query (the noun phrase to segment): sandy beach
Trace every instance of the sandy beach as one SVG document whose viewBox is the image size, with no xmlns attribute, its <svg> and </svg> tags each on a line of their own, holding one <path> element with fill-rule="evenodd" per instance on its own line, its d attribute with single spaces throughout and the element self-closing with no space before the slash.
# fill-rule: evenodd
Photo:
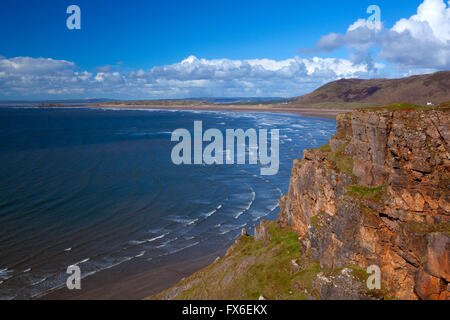
<svg viewBox="0 0 450 320">
<path fill-rule="evenodd" d="M 99 300 L 134 299 L 144 299 L 174 285 L 184 278 L 212 263 L 219 256 L 223 256 L 225 250 L 222 249 L 206 255 L 199 254 L 188 258 L 181 253 L 174 255 L 171 259 L 160 264 L 154 263 L 143 265 L 127 266 L 128 270 L 124 270 L 121 266 L 97 273 L 87 278 L 83 283 L 81 291 L 76 290 L 70 291 L 64 287 L 39 298 L 43 300 L 87 300 L 94 299 Z M 144 110 L 151 109 L 213 111 L 258 112 L 269 112 L 301 115 L 302 116 L 335 119 L 337 114 L 349 111 L 340 109 L 297 109 L 284 107 L 266 106 L 243 106 L 203 105 L 199 106 L 173 105 L 169 106 L 159 105 L 137 105 L 95 104 L 97 105 L 73 106 L 66 106 L 70 108 L 89 108 L 128 109 L 132 110 L 139 109 Z M 130 268 L 135 270 L 134 275 L 126 276 L 129 272 Z M 105 284 L 98 287 L 98 283 Z"/>
<path fill-rule="evenodd" d="M 148 267 L 146 271 L 142 271 L 128 277 L 121 276 L 121 268 L 115 268 L 96 274 L 82 282 L 82 290 L 69 290 L 65 287 L 56 290 L 38 299 L 39 300 L 142 300 L 148 298 L 153 295 L 174 285 L 184 278 L 213 263 L 216 258 L 225 254 L 225 250 L 221 250 L 207 255 L 191 259 L 187 259 L 179 256 L 167 265 Z M 100 286 L 94 284 L 100 279 L 107 284 Z"/>
<path fill-rule="evenodd" d="M 84 108 L 97 108 L 120 109 L 148 109 L 185 110 L 224 111 L 247 112 L 263 112 L 284 113 L 293 114 L 310 117 L 314 117 L 330 119 L 336 119 L 336 115 L 353 111 L 350 109 L 330 109 L 326 108 L 322 109 L 314 108 L 304 108 L 282 107 L 278 105 L 250 105 L 246 106 L 238 105 L 215 105 L 211 104 L 205 105 L 169 105 L 171 106 L 163 105 L 149 105 L 127 104 L 105 104 L 98 105 L 85 105 Z"/>
</svg>

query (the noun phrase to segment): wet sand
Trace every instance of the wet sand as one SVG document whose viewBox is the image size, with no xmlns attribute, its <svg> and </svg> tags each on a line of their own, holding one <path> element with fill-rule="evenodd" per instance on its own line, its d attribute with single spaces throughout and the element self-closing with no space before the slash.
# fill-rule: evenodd
<svg viewBox="0 0 450 320">
<path fill-rule="evenodd" d="M 101 272 L 81 281 L 82 290 L 69 290 L 65 287 L 54 291 L 38 299 L 41 300 L 140 300 L 148 298 L 153 295 L 174 285 L 184 278 L 213 263 L 216 258 L 225 254 L 225 250 L 221 250 L 198 258 L 190 259 L 186 259 L 182 257 L 177 258 L 178 262 L 173 262 L 166 265 L 162 265 L 154 267 L 148 267 L 146 271 L 138 272 L 137 274 L 126 277 L 121 276 L 122 268 L 115 268 Z M 97 282 L 99 279 L 106 284 L 99 286 Z"/>
<path fill-rule="evenodd" d="M 157 109 L 176 110 L 216 111 L 255 112 L 287 113 L 310 117 L 315 117 L 331 119 L 336 119 L 336 115 L 353 111 L 350 109 L 328 109 L 306 108 L 283 107 L 272 105 L 252 105 L 248 106 L 234 105 L 172 105 L 169 106 L 165 105 L 154 105 L 110 104 L 103 104 L 99 105 L 87 105 L 82 108 L 97 108 L 120 109 L 146 109 L 153 110 Z"/>
<path fill-rule="evenodd" d="M 103 300 L 144 299 L 176 284 L 183 278 L 190 275 L 212 263 L 219 256 L 223 256 L 226 250 L 221 250 L 210 254 L 190 259 L 174 256 L 171 263 L 166 263 L 159 265 L 149 266 L 144 270 L 130 276 L 124 276 L 122 268 L 114 268 L 94 275 L 82 282 L 82 290 L 69 290 L 64 287 L 39 298 L 43 300 Z M 352 110 L 334 109 L 282 108 L 271 106 L 223 106 L 209 105 L 193 106 L 133 105 L 112 105 L 105 104 L 101 105 L 95 105 L 81 106 L 86 108 L 131 109 L 150 109 L 224 111 L 265 112 L 288 113 L 311 117 L 318 117 L 322 118 L 335 119 L 337 114 L 351 111 Z M 104 285 L 98 287 L 99 279 Z"/>
</svg>

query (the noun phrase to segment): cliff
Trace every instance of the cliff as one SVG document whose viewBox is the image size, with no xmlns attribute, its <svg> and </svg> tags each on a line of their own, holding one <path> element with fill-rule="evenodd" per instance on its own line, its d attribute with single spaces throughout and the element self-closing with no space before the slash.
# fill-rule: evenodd
<svg viewBox="0 0 450 320">
<path fill-rule="evenodd" d="M 304 150 L 303 159 L 294 161 L 289 191 L 280 201 L 281 210 L 277 222 L 262 221 L 255 231 L 254 236 L 248 236 L 245 231 L 223 257 L 216 260 L 213 264 L 183 280 L 179 284 L 156 295 L 152 299 L 395 299 L 449 299 L 450 260 L 450 102 L 433 108 L 402 104 L 392 105 L 381 108 L 361 109 L 348 114 L 339 115 L 337 119 L 337 133 L 326 145 L 314 150 Z M 380 267 L 382 287 L 377 290 L 367 288 L 367 267 L 373 265 Z"/>
<path fill-rule="evenodd" d="M 362 268 L 372 265 L 380 266 L 383 284 L 394 297 L 401 299 L 449 299 L 450 264 L 449 260 L 450 242 L 450 114 L 448 106 L 430 109 L 404 105 L 394 105 L 389 107 L 364 110 L 337 116 L 337 133 L 327 145 L 316 150 L 305 150 L 303 159 L 294 162 L 289 192 L 280 201 L 279 223 L 283 226 L 290 226 L 300 238 L 302 250 L 320 261 L 321 269 L 334 269 L 353 264 Z"/>
</svg>

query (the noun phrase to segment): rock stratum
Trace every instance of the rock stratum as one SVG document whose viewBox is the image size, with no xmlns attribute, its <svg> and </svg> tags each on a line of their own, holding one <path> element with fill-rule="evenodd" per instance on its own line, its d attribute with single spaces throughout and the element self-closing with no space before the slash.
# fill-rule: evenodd
<svg viewBox="0 0 450 320">
<path fill-rule="evenodd" d="M 450 264 L 449 260 L 450 242 L 449 232 L 450 198 L 450 116 L 448 105 L 430 109 L 400 105 L 384 108 L 361 110 L 337 116 L 337 133 L 327 145 L 316 150 L 304 150 L 303 159 L 294 162 L 289 192 L 280 201 L 279 223 L 285 227 L 291 227 L 300 238 L 302 250 L 320 261 L 321 269 L 334 269 L 354 265 L 364 268 L 374 264 L 380 267 L 384 286 L 397 299 L 449 299 Z"/>
<path fill-rule="evenodd" d="M 337 134 L 330 139 L 329 144 L 314 150 L 304 150 L 303 159 L 294 161 L 289 191 L 280 201 L 281 210 L 277 222 L 262 221 L 255 231 L 254 237 L 244 233 L 222 258 L 218 258 L 213 264 L 185 279 L 175 286 L 156 295 L 152 299 L 406 299 L 434 299 L 449 300 L 450 260 L 450 102 L 433 108 L 402 104 L 379 108 L 363 109 L 337 116 Z M 369 291 L 366 284 L 368 267 L 375 265 L 381 269 L 382 289 Z"/>
</svg>

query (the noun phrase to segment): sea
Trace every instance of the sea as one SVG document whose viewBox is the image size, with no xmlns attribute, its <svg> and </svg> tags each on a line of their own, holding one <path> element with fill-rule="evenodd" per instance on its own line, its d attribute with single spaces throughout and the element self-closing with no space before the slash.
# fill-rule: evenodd
<svg viewBox="0 0 450 320">
<path fill-rule="evenodd" d="M 261 219 L 276 219 L 279 212 L 278 199 L 288 191 L 293 160 L 301 158 L 303 149 L 316 148 L 326 143 L 336 130 L 336 121 L 327 119 L 311 118 L 290 114 L 256 112 L 94 109 L 88 108 L 33 108 L 24 106 L 4 107 L 0 108 L 0 299 L 36 299 L 66 285 L 68 266 L 79 265 L 83 279 L 120 266 L 123 277 L 134 274 L 133 262 L 150 267 L 155 260 L 162 265 L 172 257 L 199 257 L 227 247 L 239 236 L 243 227 L 251 233 Z M 278 129 L 280 137 L 280 167 L 277 175 L 262 176 L 260 164 L 228 165 L 174 165 L 171 159 L 172 148 L 178 143 L 170 141 L 172 132 L 182 127 L 193 133 L 194 121 L 202 121 L 204 130 L 211 128 L 219 129 L 225 135 L 225 129 Z M 103 286 L 100 280 L 96 285 Z"/>
</svg>

